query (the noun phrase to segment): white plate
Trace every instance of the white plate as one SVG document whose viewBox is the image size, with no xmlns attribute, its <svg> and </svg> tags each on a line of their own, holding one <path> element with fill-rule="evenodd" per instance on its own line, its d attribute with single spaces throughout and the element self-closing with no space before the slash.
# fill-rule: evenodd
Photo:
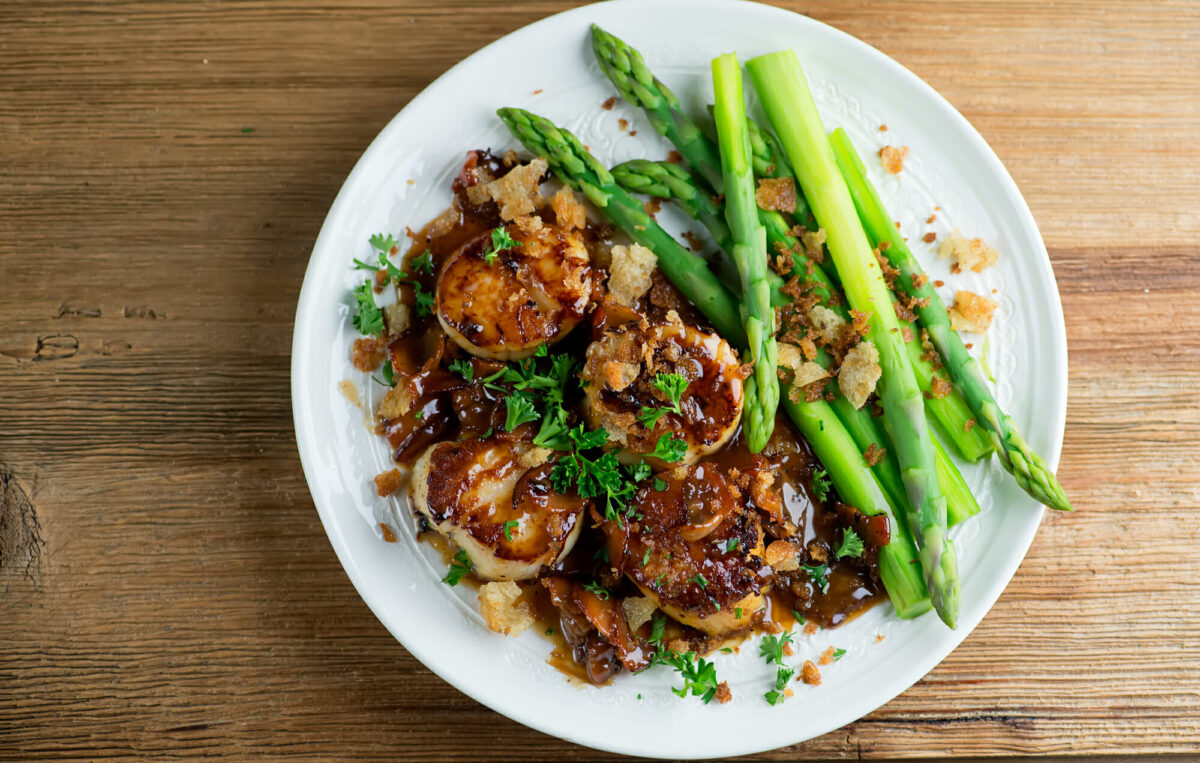
<svg viewBox="0 0 1200 763">
<path fill-rule="evenodd" d="M 885 178 L 869 160 L 882 194 L 934 278 L 945 278 L 945 268 L 919 239 L 928 230 L 981 236 L 1001 252 L 1000 264 L 981 276 L 955 276 L 953 285 L 986 293 L 995 287 L 1001 305 L 990 333 L 990 361 L 999 381 L 997 397 L 1050 465 L 1058 464 L 1066 407 L 1066 342 L 1061 308 L 1047 254 L 1029 210 L 1006 170 L 978 133 L 935 91 L 897 63 L 865 44 L 804 16 L 757 4 L 722 1 L 623 0 L 568 11 L 519 30 L 467 58 L 422 92 L 378 135 L 351 173 L 327 216 L 312 255 L 299 300 L 293 345 L 292 388 L 297 442 L 310 489 L 334 549 L 358 591 L 377 617 L 416 658 L 467 695 L 528 726 L 586 746 L 635 755 L 688 758 L 749 754 L 799 742 L 852 722 L 891 699 L 930 671 L 978 624 L 1021 563 L 1043 513 L 995 464 L 963 469 L 984 511 L 955 531 L 964 583 L 959 628 L 950 632 L 933 615 L 905 623 L 885 603 L 841 629 L 798 638 L 796 665 L 833 644 L 848 651 L 842 660 L 824 669 L 820 687 L 794 684 L 796 695 L 774 708 L 761 699 L 775 672 L 759 659 L 753 641 L 737 655 L 715 655 L 719 673 L 734 690 L 732 703 L 706 705 L 670 694 L 675 675 L 664 669 L 619 676 L 610 688 L 579 687 L 546 664 L 549 644 L 536 632 L 513 639 L 493 634 L 482 625 L 473 590 L 441 584 L 445 566 L 432 550 L 415 542 L 407 507 L 375 497 L 370 478 L 390 466 L 384 441 L 366 432 L 361 415 L 336 389 L 347 378 L 378 400 L 380 390 L 349 365 L 349 291 L 363 276 L 351 271 L 351 258 L 368 256 L 368 234 L 417 228 L 450 203 L 449 182 L 468 149 L 519 147 L 493 114 L 501 105 L 526 107 L 572 129 L 604 162 L 666 155 L 669 148 L 637 110 L 622 102 L 609 112 L 599 105 L 614 93 L 591 56 L 587 26 L 594 21 L 642 50 L 651 66 L 697 114 L 710 97 L 709 59 L 722 52 L 735 50 L 743 59 L 785 47 L 798 50 L 828 129 L 844 125 L 864 156 L 888 142 L 912 148 L 902 176 Z M 398 526 L 399 543 L 382 542 L 379 520 Z M 618 129 L 620 117 L 628 118 L 636 138 Z M 937 222 L 924 223 L 938 205 Z"/>
</svg>

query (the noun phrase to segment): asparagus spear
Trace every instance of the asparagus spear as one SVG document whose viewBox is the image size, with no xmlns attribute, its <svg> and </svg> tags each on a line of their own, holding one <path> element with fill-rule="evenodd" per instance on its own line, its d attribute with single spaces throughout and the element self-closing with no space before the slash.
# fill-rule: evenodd
<svg viewBox="0 0 1200 763">
<path fill-rule="evenodd" d="M 884 254 L 900 272 L 895 286 L 926 306 L 917 308 L 918 318 L 941 355 L 952 380 L 965 397 L 982 429 L 988 434 L 1003 466 L 1029 495 L 1053 509 L 1072 510 L 1071 505 L 1053 472 L 1023 439 L 1012 418 L 1002 411 L 989 390 L 976 360 L 969 354 L 957 333 L 952 329 L 944 303 L 930 284 L 922 277 L 923 271 L 893 224 L 866 175 L 865 168 L 845 133 L 839 129 L 829 138 L 833 151 L 862 221 L 872 239 L 882 247 L 887 242 Z"/>
<path fill-rule="evenodd" d="M 646 160 L 632 160 L 613 167 L 612 172 L 618 183 L 629 190 L 676 201 L 686 213 L 706 226 L 717 244 L 723 251 L 730 251 L 733 245 L 729 229 L 724 220 L 722 205 L 700 190 L 694 177 L 685 169 L 672 163 Z M 991 452 L 990 440 L 967 423 L 975 416 L 957 391 L 940 398 L 924 394 L 931 392 L 934 376 L 945 376 L 942 371 L 934 369 L 928 360 L 922 358 L 923 349 L 915 337 L 905 341 L 909 359 L 923 394 L 927 411 L 942 427 L 944 435 L 962 457 L 973 462 Z M 768 242 L 777 241 L 793 253 L 794 273 L 804 278 L 822 304 L 834 310 L 844 320 L 850 320 L 841 299 L 830 299 L 839 292 L 824 270 L 809 266 L 809 261 L 791 235 L 774 223 L 775 216 L 759 216 L 767 225 Z M 792 299 L 782 292 L 783 280 L 769 270 L 767 276 L 771 284 L 771 305 L 776 306 L 788 304 Z M 738 275 L 726 258 L 718 258 L 716 272 L 727 283 L 737 283 Z"/>
<path fill-rule="evenodd" d="M 641 205 L 615 184 L 611 176 L 568 130 L 561 130 L 546 119 L 519 109 L 501 109 L 498 113 L 513 134 L 532 152 L 544 158 L 559 179 L 588 196 L 608 219 L 655 253 L 663 272 L 730 342 L 745 347 L 737 301 L 707 268 L 703 260 L 685 250 L 647 215 Z M 885 514 L 888 518 L 892 541 L 879 554 L 879 574 L 898 614 L 905 618 L 918 616 L 930 608 L 924 582 L 916 569 L 917 551 L 849 435 L 829 405 L 822 401 L 785 404 L 787 411 L 829 473 L 841 498 L 869 515 Z"/>
<path fill-rule="evenodd" d="M 828 246 L 852 309 L 869 315 L 869 338 L 878 350 L 883 371 L 881 390 L 885 425 L 895 448 L 909 500 L 908 521 L 920 552 L 921 563 L 933 605 L 944 622 L 953 628 L 960 608 L 960 583 L 954 549 L 947 532 L 946 502 L 937 481 L 933 446 L 925 417 L 923 400 L 907 356 L 891 296 L 836 164 L 824 129 L 795 54 L 788 51 L 753 58 L 747 65 L 764 108 L 821 227 L 826 231 Z"/>
<path fill-rule="evenodd" d="M 701 173 L 707 183 L 718 193 L 723 192 L 721 161 L 716 148 L 695 123 L 682 109 L 674 93 L 651 73 L 639 52 L 594 24 L 591 26 L 593 51 L 603 71 L 626 101 L 643 109 L 657 132 L 670 140 L 689 163 Z"/>
<path fill-rule="evenodd" d="M 739 272 L 743 298 L 742 313 L 754 373 L 744 383 L 743 425 L 749 450 L 755 454 L 765 447 L 773 430 L 779 397 L 775 311 L 771 308 L 765 231 L 759 222 L 745 113 L 741 69 L 735 54 L 726 54 L 713 60 L 711 65 L 716 96 L 715 110 L 726 197 L 726 219 L 735 241 L 730 252 Z"/>
</svg>

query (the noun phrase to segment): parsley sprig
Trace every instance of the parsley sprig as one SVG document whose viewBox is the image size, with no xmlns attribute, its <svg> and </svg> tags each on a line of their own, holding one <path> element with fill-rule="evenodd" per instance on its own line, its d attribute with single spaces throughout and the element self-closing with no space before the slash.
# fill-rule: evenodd
<svg viewBox="0 0 1200 763">
<path fill-rule="evenodd" d="M 819 565 L 801 565 L 801 569 L 806 573 L 821 592 L 823 594 L 827 593 L 829 588 L 829 579 L 828 581 L 829 567 L 825 564 Z"/>
<path fill-rule="evenodd" d="M 441 581 L 451 586 L 455 586 L 473 569 L 474 565 L 468 556 L 465 550 L 461 550 L 456 553 L 451 562 L 448 572 Z"/>
<path fill-rule="evenodd" d="M 512 238 L 507 229 L 502 226 L 491 231 L 491 239 L 488 246 L 483 255 L 486 264 L 490 266 L 494 264 L 497 256 L 502 251 L 523 245 L 522 243 Z"/>
<path fill-rule="evenodd" d="M 669 404 L 665 406 L 651 407 L 644 405 L 638 415 L 639 422 L 648 429 L 653 429 L 663 414 L 670 412 L 677 414 L 681 413 L 680 405 L 682 396 L 688 385 L 686 377 L 677 373 L 658 373 L 653 383 L 654 388 L 667 397 Z"/>
<path fill-rule="evenodd" d="M 690 695 L 700 697 L 702 702 L 708 704 L 715 696 L 719 687 L 715 665 L 706 659 L 698 658 L 695 652 L 690 651 L 682 654 L 674 650 L 669 650 L 656 656 L 655 663 L 668 665 L 679 672 L 685 684 L 680 688 L 672 687 L 671 691 L 680 698 L 685 698 Z"/>
<path fill-rule="evenodd" d="M 425 290 L 420 283 L 394 264 L 389 257 L 392 250 L 398 248 L 399 242 L 390 234 L 374 234 L 368 239 L 377 256 L 377 265 L 354 258 L 355 270 L 364 270 L 373 273 L 384 271 L 388 281 L 396 285 L 409 284 L 414 290 L 416 314 L 420 317 L 432 314 L 435 302 L 433 293 Z M 383 313 L 375 304 L 372 292 L 374 277 L 355 290 L 356 308 L 352 321 L 360 332 L 367 335 L 378 335 L 384 331 Z M 434 271 L 431 254 L 427 252 L 409 262 L 416 270 L 430 274 Z"/>
<path fill-rule="evenodd" d="M 830 490 L 830 479 L 827 471 L 823 468 L 819 468 L 814 471 L 812 478 L 812 488 L 814 496 L 821 502 L 825 502 L 828 498 Z"/>
<path fill-rule="evenodd" d="M 851 528 L 844 528 L 841 540 L 834 551 L 835 555 L 838 559 L 849 557 L 850 558 L 858 558 L 862 556 L 864 549 L 864 543 L 858 534 Z"/>
<path fill-rule="evenodd" d="M 765 636 L 760 645 L 760 654 L 768 664 L 777 666 L 777 673 L 774 688 L 763 695 L 766 701 L 773 706 L 785 698 L 784 692 L 788 682 L 795 674 L 795 669 L 788 666 L 784 663 L 785 649 L 792 640 L 793 636 L 791 631 L 786 631 L 779 637 L 772 635 Z"/>
</svg>

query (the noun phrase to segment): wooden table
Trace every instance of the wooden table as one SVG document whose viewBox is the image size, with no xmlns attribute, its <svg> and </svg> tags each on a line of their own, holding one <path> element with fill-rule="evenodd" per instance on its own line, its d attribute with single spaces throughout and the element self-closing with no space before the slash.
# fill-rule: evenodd
<svg viewBox="0 0 1200 763">
<path fill-rule="evenodd" d="M 367 757 L 406 760 L 575 760 L 607 758 L 526 729 L 462 696 L 412 659 L 361 602 L 329 548 L 305 485 L 293 439 L 287 376 L 293 309 L 312 242 L 341 182 L 374 134 L 434 77 L 488 41 L 573 4 L 559 0 L 423 2 L 416 0 L 197 2 L 7 2 L 0 14 L 0 758 L 224 756 Z M 1072 1 L 1064 2 L 786 3 L 879 47 L 934 85 L 980 129 L 1011 170 L 1041 225 L 1061 288 L 1070 343 L 1070 404 L 1061 478 L 1079 511 L 1047 518 L 1021 570 L 981 626 L 936 671 L 884 708 L 836 733 L 761 757 L 1197 754 L 1200 749 L 1200 354 L 1200 4 Z"/>
</svg>

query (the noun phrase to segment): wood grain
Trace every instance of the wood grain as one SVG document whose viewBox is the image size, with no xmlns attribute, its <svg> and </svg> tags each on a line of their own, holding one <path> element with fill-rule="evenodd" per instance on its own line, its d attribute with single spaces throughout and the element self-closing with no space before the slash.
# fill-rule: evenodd
<svg viewBox="0 0 1200 763">
<path fill-rule="evenodd" d="M 371 758 L 398 760 L 597 760 L 610 758 L 528 730 L 466 699 L 409 657 L 360 601 L 328 546 L 305 486 L 293 442 L 287 373 L 292 315 L 306 260 L 324 214 L 356 157 L 391 116 L 441 72 L 486 42 L 574 3 L 547 0 L 424 2 L 413 0 L 189 2 L 9 2 L 0 2 L 0 715 L 0 759 L 224 757 Z M 1014 174 L 1044 232 L 1062 292 L 1070 345 L 1070 406 L 1061 476 L 1079 511 L 1047 518 L 1024 564 L 992 612 L 958 650 L 919 684 L 872 715 L 819 739 L 758 758 L 1198 754 L 1200 744 L 1200 258 L 1200 4 L 1193 2 L 1012 2 L 782 2 L 874 44 L 932 83 L 979 128 Z"/>
</svg>

